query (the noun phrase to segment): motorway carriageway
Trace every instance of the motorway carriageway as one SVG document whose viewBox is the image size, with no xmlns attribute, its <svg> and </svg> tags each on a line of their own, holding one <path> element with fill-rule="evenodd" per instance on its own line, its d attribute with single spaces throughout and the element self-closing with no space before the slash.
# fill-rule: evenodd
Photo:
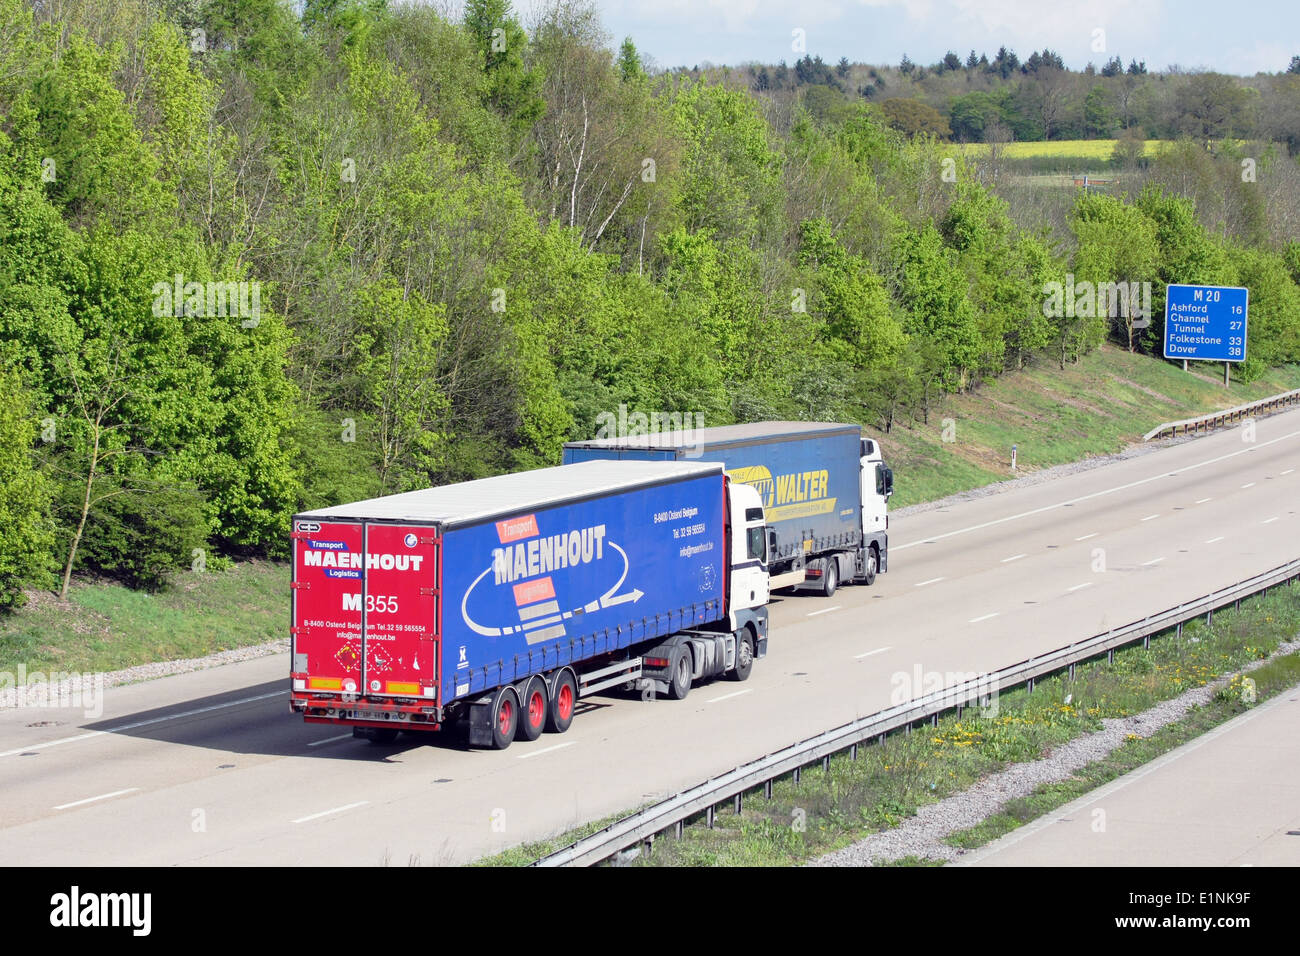
<svg viewBox="0 0 1300 956">
<path fill-rule="evenodd" d="M 379 747 L 327 726 L 307 725 L 288 713 L 286 653 L 108 690 L 103 717 L 89 722 L 76 709 L 0 711 L 0 862 L 7 864 L 439 864 L 463 862 L 672 794 L 719 772 L 888 705 L 921 674 L 988 672 L 1201 595 L 1295 558 L 1300 519 L 1300 410 L 1257 421 L 1253 443 L 1235 428 L 1060 478 L 893 520 L 890 570 L 871 587 L 845 586 L 830 599 L 814 595 L 790 596 L 773 605 L 770 648 L 747 682 L 698 683 L 685 701 L 643 700 L 636 694 L 599 695 L 584 703 L 568 734 L 515 743 L 505 752 L 466 749 L 454 733 Z"/>
</svg>

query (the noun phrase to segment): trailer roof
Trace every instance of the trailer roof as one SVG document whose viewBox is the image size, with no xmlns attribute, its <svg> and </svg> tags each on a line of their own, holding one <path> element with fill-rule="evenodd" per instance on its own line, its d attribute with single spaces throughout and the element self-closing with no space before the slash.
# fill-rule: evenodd
<svg viewBox="0 0 1300 956">
<path fill-rule="evenodd" d="M 597 460 L 498 476 L 397 494 L 300 513 L 296 518 L 331 519 L 354 519 L 435 522 L 445 527 L 460 526 L 618 492 L 722 472 L 721 462 Z"/>
<path fill-rule="evenodd" d="M 747 442 L 776 438 L 813 437 L 835 432 L 850 431 L 860 433 L 861 426 L 847 423 L 802 422 L 793 421 L 769 421 L 704 428 L 659 431 L 652 433 L 567 442 L 564 447 L 583 448 L 666 448 L 677 449 L 705 444 L 712 445 Z"/>
</svg>

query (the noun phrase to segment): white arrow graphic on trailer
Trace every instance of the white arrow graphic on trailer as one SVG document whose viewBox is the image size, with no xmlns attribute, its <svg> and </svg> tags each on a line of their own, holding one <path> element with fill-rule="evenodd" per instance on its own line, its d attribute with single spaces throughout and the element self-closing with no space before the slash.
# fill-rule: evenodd
<svg viewBox="0 0 1300 956">
<path fill-rule="evenodd" d="M 638 601 L 645 594 L 636 588 L 631 592 L 616 596 L 613 594 L 624 584 L 630 565 L 628 557 L 623 549 L 615 543 L 610 540 L 609 545 L 619 552 L 624 557 L 624 567 L 623 572 L 619 579 L 599 600 L 599 607 L 604 608 L 619 604 Z M 586 611 L 595 610 L 596 601 L 586 606 Z"/>
<path fill-rule="evenodd" d="M 494 637 L 532 629 L 544 625 L 571 618 L 577 609 L 516 626 L 498 627 L 488 627 L 479 624 L 470 617 L 467 607 L 468 598 L 483 578 L 494 571 L 495 565 L 489 565 L 474 581 L 466 591 L 461 604 L 462 619 L 474 632 L 484 636 Z M 607 541 L 608 545 L 618 551 L 624 560 L 624 567 L 618 581 L 597 600 L 588 603 L 580 609 L 588 613 L 620 604 L 638 601 L 645 593 L 638 589 L 619 595 L 614 594 L 623 584 L 630 569 L 630 561 L 625 551 L 613 541 Z"/>
<path fill-rule="evenodd" d="M 631 592 L 613 597 L 605 596 L 601 598 L 600 605 L 604 608 L 624 603 L 637 601 L 645 594 L 637 588 Z"/>
<path fill-rule="evenodd" d="M 478 576 L 466 591 L 462 599 L 461 609 L 464 622 L 475 632 L 484 636 L 500 636 L 503 632 L 501 628 L 483 627 L 469 617 L 467 607 L 468 598 L 478 584 L 486 575 L 494 570 L 494 565 L 489 565 L 487 569 Z"/>
</svg>

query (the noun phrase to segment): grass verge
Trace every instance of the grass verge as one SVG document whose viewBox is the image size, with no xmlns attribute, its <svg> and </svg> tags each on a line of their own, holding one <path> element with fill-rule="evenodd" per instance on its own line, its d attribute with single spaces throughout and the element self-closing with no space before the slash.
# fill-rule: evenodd
<svg viewBox="0 0 1300 956">
<path fill-rule="evenodd" d="M 263 561 L 238 562 L 227 570 L 177 575 L 169 589 L 155 594 L 137 591 L 112 583 L 75 582 L 65 603 L 44 592 L 31 593 L 28 606 L 0 621 L 0 670 L 13 672 L 21 662 L 29 675 L 34 672 L 105 672 L 144 663 L 200 657 L 232 648 L 263 643 L 287 636 L 289 572 L 286 564 Z"/>
</svg>

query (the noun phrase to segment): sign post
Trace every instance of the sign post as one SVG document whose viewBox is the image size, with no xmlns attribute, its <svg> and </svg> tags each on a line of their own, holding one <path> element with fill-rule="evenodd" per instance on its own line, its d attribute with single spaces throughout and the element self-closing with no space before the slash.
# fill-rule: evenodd
<svg viewBox="0 0 1300 956">
<path fill-rule="evenodd" d="M 1224 365 L 1224 385 L 1230 384 L 1230 363 L 1245 361 L 1246 356 L 1248 288 L 1171 284 L 1166 289 L 1164 341 L 1164 357 L 1172 359 L 1182 359 L 1186 371 L 1188 360 L 1222 361 Z"/>
</svg>

